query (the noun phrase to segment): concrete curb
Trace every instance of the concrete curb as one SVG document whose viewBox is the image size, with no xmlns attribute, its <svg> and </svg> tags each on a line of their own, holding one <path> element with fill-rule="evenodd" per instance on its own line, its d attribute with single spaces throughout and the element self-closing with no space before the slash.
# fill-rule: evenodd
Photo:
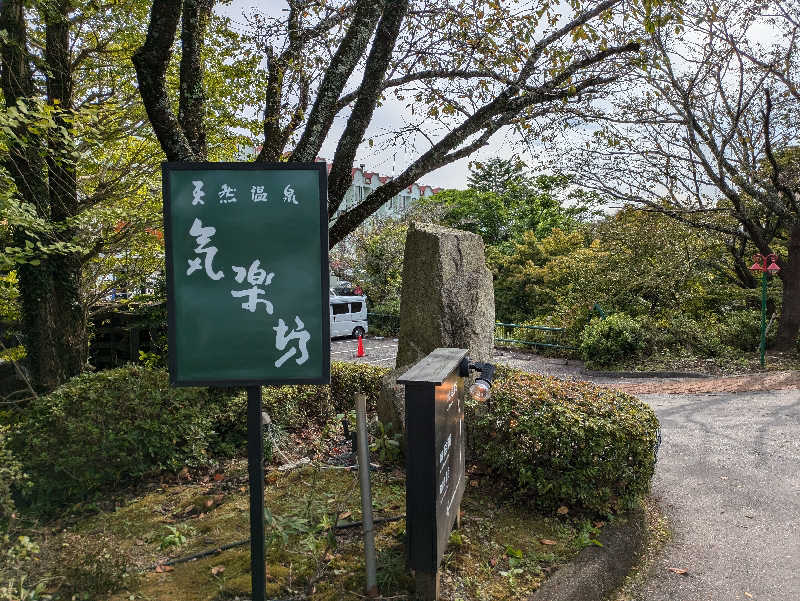
<svg viewBox="0 0 800 601">
<path fill-rule="evenodd" d="M 559 568 L 527 601 L 601 601 L 610 593 L 621 585 L 630 571 L 635 566 L 646 546 L 647 528 L 645 512 L 640 507 L 627 515 L 625 521 L 606 526 L 599 537 L 603 547 L 594 546 L 583 549 L 572 562 Z"/>
<path fill-rule="evenodd" d="M 627 378 L 694 378 L 699 379 L 717 377 L 712 375 L 692 372 L 654 371 L 649 372 L 641 371 L 598 371 L 581 369 L 580 374 L 592 377 Z"/>
</svg>

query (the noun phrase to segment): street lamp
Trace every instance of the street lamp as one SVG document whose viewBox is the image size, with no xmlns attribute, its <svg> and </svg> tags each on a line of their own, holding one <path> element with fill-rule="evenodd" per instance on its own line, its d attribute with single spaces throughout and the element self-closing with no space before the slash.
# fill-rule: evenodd
<svg viewBox="0 0 800 601">
<path fill-rule="evenodd" d="M 761 327 L 760 358 L 760 363 L 763 368 L 765 365 L 766 331 L 766 312 L 767 290 L 767 275 L 775 275 L 780 271 L 780 267 L 776 263 L 778 257 L 774 254 L 769 254 L 765 256 L 761 254 L 753 255 L 754 263 L 750 268 L 751 272 L 762 272 L 762 304 Z"/>
</svg>

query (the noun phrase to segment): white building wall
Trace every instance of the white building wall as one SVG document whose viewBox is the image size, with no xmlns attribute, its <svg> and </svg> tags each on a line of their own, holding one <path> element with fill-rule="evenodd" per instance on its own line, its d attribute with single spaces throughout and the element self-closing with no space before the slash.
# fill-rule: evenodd
<svg viewBox="0 0 800 601">
<path fill-rule="evenodd" d="M 335 214 L 338 215 L 362 202 L 369 194 L 392 178 L 388 176 L 382 176 L 375 172 L 366 171 L 362 168 L 353 168 L 351 185 L 345 194 L 341 205 Z M 438 190 L 428 186 L 415 183 L 389 200 L 375 212 L 374 216 L 381 218 L 389 217 L 398 218 L 402 217 L 407 211 L 411 209 L 419 198 L 432 196 Z"/>
</svg>

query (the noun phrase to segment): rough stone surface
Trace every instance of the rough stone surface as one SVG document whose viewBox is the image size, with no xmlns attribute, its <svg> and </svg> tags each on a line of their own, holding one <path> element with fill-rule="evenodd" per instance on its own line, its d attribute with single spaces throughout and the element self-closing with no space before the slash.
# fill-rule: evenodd
<svg viewBox="0 0 800 601">
<path fill-rule="evenodd" d="M 405 366 L 395 369 L 385 375 L 382 379 L 381 389 L 377 403 L 377 411 L 379 420 L 385 424 L 392 424 L 392 432 L 401 432 L 405 433 L 405 417 L 404 386 L 396 382 L 397 378 L 405 372 L 411 366 Z M 404 453 L 406 449 L 405 438 L 404 436 L 401 443 Z"/>
<path fill-rule="evenodd" d="M 627 520 L 606 526 L 599 537 L 603 547 L 594 546 L 583 549 L 574 561 L 561 568 L 550 578 L 530 597 L 528 601 L 602 601 L 612 591 L 620 586 L 637 561 L 645 546 L 647 531 L 645 515 L 641 508 L 630 512 Z"/>
<path fill-rule="evenodd" d="M 493 353 L 494 297 L 491 271 L 486 267 L 483 240 L 476 234 L 429 224 L 411 223 L 406 240 L 400 315 L 400 328 L 397 367 L 412 365 L 439 347 L 468 348 L 470 359 L 480 361 L 489 361 Z"/>
</svg>

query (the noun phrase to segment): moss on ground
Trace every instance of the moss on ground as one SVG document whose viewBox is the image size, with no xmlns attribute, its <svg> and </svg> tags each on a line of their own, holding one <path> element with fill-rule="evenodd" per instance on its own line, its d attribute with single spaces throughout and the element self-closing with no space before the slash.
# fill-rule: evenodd
<svg viewBox="0 0 800 601">
<path fill-rule="evenodd" d="M 248 544 L 169 568 L 156 566 L 176 557 L 185 557 L 249 537 L 249 499 L 242 459 L 227 466 L 224 473 L 164 484 L 111 511 L 85 518 L 69 529 L 85 536 L 111 535 L 143 575 L 136 590 L 122 591 L 102 601 L 220 601 L 250 595 L 250 562 Z M 334 523 L 361 520 L 357 473 L 345 470 L 307 466 L 286 472 L 269 471 L 266 486 L 268 560 L 267 564 L 268 596 L 275 598 L 305 597 L 317 601 L 357 600 L 364 589 L 363 540 L 360 528 L 332 529 Z M 454 531 L 442 565 L 442 598 L 462 601 L 518 599 L 535 590 L 555 565 L 569 559 L 591 540 L 594 527 L 584 520 L 567 515 L 542 516 L 514 503 L 493 485 L 473 476 L 463 498 L 461 530 Z M 404 519 L 377 526 L 378 586 L 384 597 L 402 597 L 413 591 L 413 580 L 406 568 Z M 405 482 L 402 470 L 372 473 L 375 518 L 397 516 L 405 511 Z"/>
</svg>

